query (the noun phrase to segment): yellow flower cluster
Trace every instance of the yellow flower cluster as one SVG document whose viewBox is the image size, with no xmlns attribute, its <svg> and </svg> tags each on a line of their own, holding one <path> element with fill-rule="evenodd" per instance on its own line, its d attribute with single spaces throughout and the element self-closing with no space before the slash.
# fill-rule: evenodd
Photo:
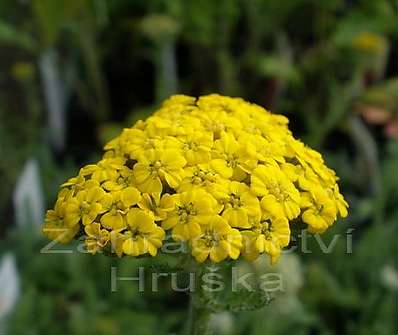
<svg viewBox="0 0 398 335">
<path fill-rule="evenodd" d="M 217 263 L 227 258 L 236 259 L 241 255 L 253 260 L 263 253 L 270 255 L 272 261 L 276 261 L 281 251 L 290 242 L 290 227 L 298 217 L 307 224 L 310 232 L 323 232 L 340 216 L 347 216 L 347 204 L 339 191 L 335 172 L 326 167 L 320 154 L 293 137 L 287 126 L 288 120 L 284 116 L 272 114 L 260 107 L 240 99 L 213 94 L 197 98 L 177 94 L 165 101 L 159 110 L 145 121 L 139 121 L 105 146 L 106 153 L 97 164 L 84 166 L 77 176 L 63 184 L 54 209 L 48 211 L 43 232 L 50 238 L 67 243 L 79 233 L 84 234 L 87 251 L 94 253 L 103 250 L 115 252 L 118 256 L 127 255 L 137 256 L 145 254 L 156 255 L 169 235 L 174 241 L 188 244 L 192 254 L 199 263 L 208 259 Z"/>
</svg>

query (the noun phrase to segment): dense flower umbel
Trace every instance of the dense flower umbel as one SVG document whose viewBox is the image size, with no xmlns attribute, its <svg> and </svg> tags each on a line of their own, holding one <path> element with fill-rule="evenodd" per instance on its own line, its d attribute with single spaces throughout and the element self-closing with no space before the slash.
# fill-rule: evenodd
<svg viewBox="0 0 398 335">
<path fill-rule="evenodd" d="M 199 263 L 209 259 L 216 263 L 228 258 L 236 259 L 241 255 L 251 260 L 263 253 L 268 254 L 273 262 L 279 257 L 282 248 L 288 245 L 290 240 L 290 227 L 295 219 L 301 219 L 312 233 L 325 231 L 339 216 L 346 217 L 348 205 L 339 191 L 335 172 L 326 167 L 320 154 L 293 137 L 287 126 L 288 120 L 280 115 L 274 115 L 260 107 L 242 100 L 213 94 L 198 99 L 182 95 L 173 96 L 164 102 L 161 108 L 145 121 L 139 121 L 105 146 L 106 152 L 100 162 L 82 168 L 77 176 L 63 184 L 54 209 L 47 212 L 43 231 L 51 239 L 65 243 L 71 240 L 80 232 L 84 234 L 87 251 L 94 253 L 103 250 L 114 252 L 119 256 L 126 255 L 137 256 L 147 254 L 155 256 L 168 236 L 180 243 L 188 243 L 193 256 Z"/>
</svg>

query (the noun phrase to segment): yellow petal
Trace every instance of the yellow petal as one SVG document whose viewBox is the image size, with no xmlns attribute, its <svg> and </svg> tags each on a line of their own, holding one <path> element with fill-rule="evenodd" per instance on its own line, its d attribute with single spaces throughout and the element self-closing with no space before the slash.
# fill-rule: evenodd
<svg viewBox="0 0 398 335">
<path fill-rule="evenodd" d="M 214 159 L 210 161 L 210 166 L 222 176 L 227 179 L 231 178 L 233 174 L 233 170 L 232 168 L 227 166 L 227 162 L 225 160 L 221 159 Z"/>
<path fill-rule="evenodd" d="M 150 177 L 150 173 L 147 166 L 143 164 L 137 163 L 134 166 L 133 173 L 136 180 L 138 184 L 145 182 L 145 180 L 149 178 Z"/>
<path fill-rule="evenodd" d="M 127 188 L 121 191 L 121 200 L 126 207 L 130 207 L 137 204 L 141 199 L 141 195 L 139 191 L 134 187 L 127 187 Z"/>
<path fill-rule="evenodd" d="M 217 263 L 223 260 L 228 257 L 228 252 L 221 247 L 219 246 L 215 247 L 213 247 L 210 252 L 210 260 Z"/>
</svg>

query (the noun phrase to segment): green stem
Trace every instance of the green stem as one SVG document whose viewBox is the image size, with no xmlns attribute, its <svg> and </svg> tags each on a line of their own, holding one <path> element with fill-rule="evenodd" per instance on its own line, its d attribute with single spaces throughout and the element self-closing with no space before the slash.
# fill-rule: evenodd
<svg viewBox="0 0 398 335">
<path fill-rule="evenodd" d="M 208 309 L 198 305 L 195 295 L 191 294 L 190 300 L 189 311 L 188 326 L 187 335 L 202 335 L 209 334 L 210 329 L 209 326 L 210 317 L 211 313 Z"/>
<path fill-rule="evenodd" d="M 205 335 L 210 334 L 210 327 L 209 325 L 211 313 L 210 309 L 204 303 L 199 300 L 202 294 L 201 277 L 202 273 L 202 269 L 196 265 L 195 265 L 193 269 L 191 270 L 195 272 L 195 291 L 190 292 L 190 298 L 186 331 L 186 335 Z"/>
</svg>

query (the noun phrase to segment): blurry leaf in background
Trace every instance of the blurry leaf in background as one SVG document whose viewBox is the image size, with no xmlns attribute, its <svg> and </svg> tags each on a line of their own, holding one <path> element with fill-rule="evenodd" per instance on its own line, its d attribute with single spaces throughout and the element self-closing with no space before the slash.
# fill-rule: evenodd
<svg viewBox="0 0 398 335">
<path fill-rule="evenodd" d="M 397 126 L 398 112 L 398 79 L 392 78 L 372 87 L 365 91 L 363 95 L 359 97 L 354 109 L 362 115 L 365 121 L 369 124 L 383 126 L 384 128 L 384 135 L 391 138 L 397 136 L 398 132 Z"/>
<path fill-rule="evenodd" d="M 15 256 L 9 253 L 2 256 L 0 260 L 0 285 L 1 289 L 0 294 L 0 324 L 11 312 L 15 306 L 19 297 L 20 293 L 20 286 L 19 275 L 16 267 L 16 263 Z"/>
<path fill-rule="evenodd" d="M 26 163 L 17 182 L 14 192 L 13 201 L 14 199 L 14 209 L 16 217 L 16 223 L 22 229 L 28 225 L 33 224 L 37 233 L 41 233 L 41 227 L 44 220 L 44 199 L 40 175 L 40 168 L 36 159 L 30 158 Z"/>
<path fill-rule="evenodd" d="M 394 291 L 398 291 L 398 273 L 397 269 L 392 266 L 388 265 L 387 265 L 383 267 L 383 268 L 380 275 L 382 283 L 389 289 L 393 290 Z"/>
<path fill-rule="evenodd" d="M 86 71 L 88 92 L 91 96 L 88 100 L 92 102 L 89 107 L 94 117 L 101 121 L 105 120 L 109 115 L 109 108 L 108 93 L 105 81 L 99 64 L 101 57 L 95 41 L 96 36 L 103 24 L 109 22 L 104 17 L 106 10 L 106 6 L 100 4 L 101 0 L 94 2 L 90 0 L 75 1 L 59 0 L 61 1 L 43 0 L 32 1 L 32 8 L 39 32 L 39 39 L 41 43 L 41 49 L 42 57 L 41 59 L 43 80 L 48 87 L 43 91 L 47 92 L 53 90 L 53 94 L 48 95 L 47 102 L 48 108 L 51 116 L 54 111 L 62 109 L 63 102 L 58 102 L 58 107 L 54 109 L 56 105 L 52 98 L 56 91 L 61 92 L 60 85 L 62 84 L 52 85 L 57 81 L 55 71 L 60 72 L 59 66 L 51 58 L 56 57 L 58 51 L 55 47 L 63 33 L 69 32 L 68 37 L 72 37 L 70 42 L 72 46 L 75 42 L 80 50 Z M 58 123 L 56 126 L 56 132 L 63 132 Z M 57 148 L 62 148 L 62 143 L 56 145 Z M 62 83 L 67 80 L 60 75 L 58 77 L 63 78 Z M 62 101 L 63 97 L 59 97 L 57 100 Z M 100 14 L 100 18 L 95 16 Z M 50 66 L 50 62 L 55 64 Z M 51 70 L 52 74 L 47 73 Z M 54 79 L 50 80 L 49 76 Z"/>
<path fill-rule="evenodd" d="M 183 35 L 187 37 L 188 39 L 193 40 L 200 45 L 208 45 L 212 43 L 214 37 L 215 26 L 217 23 L 216 18 L 217 4 L 211 0 L 205 0 L 201 1 L 188 1 L 182 2 L 182 9 L 180 13 L 180 18 L 183 25 Z M 231 4 L 235 4 L 237 0 L 228 1 Z"/>
<path fill-rule="evenodd" d="M 36 42 L 32 36 L 25 32 L 19 31 L 12 25 L 0 20 L 0 43 L 19 47 L 26 50 L 30 52 L 34 51 L 37 47 Z"/>
<path fill-rule="evenodd" d="M 360 46 L 374 46 L 376 42 L 380 41 L 375 34 L 385 34 L 392 30 L 395 26 L 395 17 L 394 10 L 389 1 L 383 0 L 375 1 L 362 1 L 362 7 L 359 6 L 358 10 L 349 12 L 344 17 L 337 25 L 334 32 L 333 37 L 334 42 L 338 45 L 346 45 L 357 39 L 356 44 L 359 43 Z M 358 40 L 361 33 L 366 33 Z"/>
<path fill-rule="evenodd" d="M 12 74 L 16 79 L 24 82 L 25 81 L 29 81 L 33 79 L 35 74 L 35 68 L 33 64 L 29 62 L 18 62 L 16 63 L 15 63 L 11 70 Z"/>
<path fill-rule="evenodd" d="M 39 64 L 41 74 L 44 88 L 44 93 L 46 105 L 49 132 L 51 144 L 56 151 L 60 152 L 65 149 L 66 139 L 66 125 L 67 111 L 66 107 L 67 101 L 67 91 L 64 80 L 62 80 L 58 63 L 58 56 L 54 49 L 48 48 L 47 50 L 43 51 L 40 57 Z"/>
<path fill-rule="evenodd" d="M 176 35 L 180 30 L 179 23 L 171 17 L 166 15 L 158 14 L 152 14 L 142 18 L 140 25 L 141 32 L 152 41 L 158 44 L 167 43 L 167 40 L 174 39 Z"/>
<path fill-rule="evenodd" d="M 385 110 L 385 112 L 391 113 L 398 116 L 398 78 L 393 78 L 384 81 L 378 85 L 370 88 L 364 92 L 362 96 L 358 99 L 361 103 L 378 108 Z"/>
<path fill-rule="evenodd" d="M 215 334 L 222 335 L 229 335 L 233 333 L 234 325 L 234 319 L 232 314 L 228 312 L 220 312 L 222 313 L 212 314 L 210 322 L 211 328 L 215 333 Z"/>
<path fill-rule="evenodd" d="M 61 29 L 65 23 L 65 5 L 66 1 L 62 0 L 58 1 L 44 0 L 37 0 L 32 2 L 32 7 L 38 27 L 40 31 L 41 42 L 45 46 L 53 45 L 55 43 L 59 33 Z M 74 1 L 70 1 L 70 3 L 77 3 Z"/>
<path fill-rule="evenodd" d="M 353 37 L 352 42 L 352 46 L 356 49 L 366 52 L 373 53 L 379 53 L 383 51 L 386 47 L 386 40 L 383 36 L 373 33 L 366 31 L 364 31 Z"/>
<path fill-rule="evenodd" d="M 176 59 L 175 42 L 177 35 L 180 31 L 180 27 L 179 22 L 174 19 L 170 16 L 161 14 L 152 14 L 146 16 L 140 20 L 140 30 L 143 35 L 150 40 L 153 45 L 152 56 L 152 60 L 155 66 L 156 74 L 156 84 L 155 91 L 156 101 L 161 101 L 172 94 L 177 93 L 178 84 Z"/>
<path fill-rule="evenodd" d="M 75 24 L 79 25 L 81 20 L 85 20 L 90 19 L 90 0 L 84 0 L 75 1 L 61 0 L 55 1 L 49 0 L 36 0 L 32 2 L 32 7 L 40 32 L 41 41 L 45 47 L 55 44 L 62 29 Z"/>
<path fill-rule="evenodd" d="M 135 334 L 170 334 L 183 319 L 185 305 L 183 300 L 179 301 L 183 295 L 178 296 L 168 288 L 162 286 L 161 297 L 157 294 L 151 293 L 149 288 L 143 293 L 138 291 L 138 283 L 133 281 L 124 282 L 119 280 L 116 292 L 111 292 L 110 272 L 112 266 L 117 268 L 118 276 L 137 276 L 139 266 L 150 270 L 151 260 L 139 259 L 122 259 L 107 257 L 102 255 L 94 256 L 79 252 L 79 242 L 61 249 L 71 253 L 59 253 L 60 246 L 54 246 L 49 253 L 40 253 L 36 251 L 47 245 L 46 241 L 35 239 L 25 230 L 15 231 L 6 245 L 1 245 L 1 249 L 8 248 L 12 245 L 19 245 L 16 255 L 19 263 L 24 267 L 21 276 L 22 292 L 17 305 L 17 309 L 10 319 L 8 334 L 26 334 L 27 325 L 29 325 L 29 331 L 35 334 L 46 334 L 104 335 L 115 334 L 119 335 L 130 333 L 133 325 Z M 161 308 L 163 301 L 158 299 L 167 299 L 173 303 L 160 313 L 155 312 Z M 148 286 L 152 277 L 148 274 Z"/>
<path fill-rule="evenodd" d="M 299 73 L 293 64 L 288 63 L 279 56 L 264 56 L 258 59 L 258 64 L 257 68 L 259 74 L 264 76 L 271 77 L 279 78 L 283 80 L 292 81 L 297 81 L 299 78 Z"/>
</svg>

